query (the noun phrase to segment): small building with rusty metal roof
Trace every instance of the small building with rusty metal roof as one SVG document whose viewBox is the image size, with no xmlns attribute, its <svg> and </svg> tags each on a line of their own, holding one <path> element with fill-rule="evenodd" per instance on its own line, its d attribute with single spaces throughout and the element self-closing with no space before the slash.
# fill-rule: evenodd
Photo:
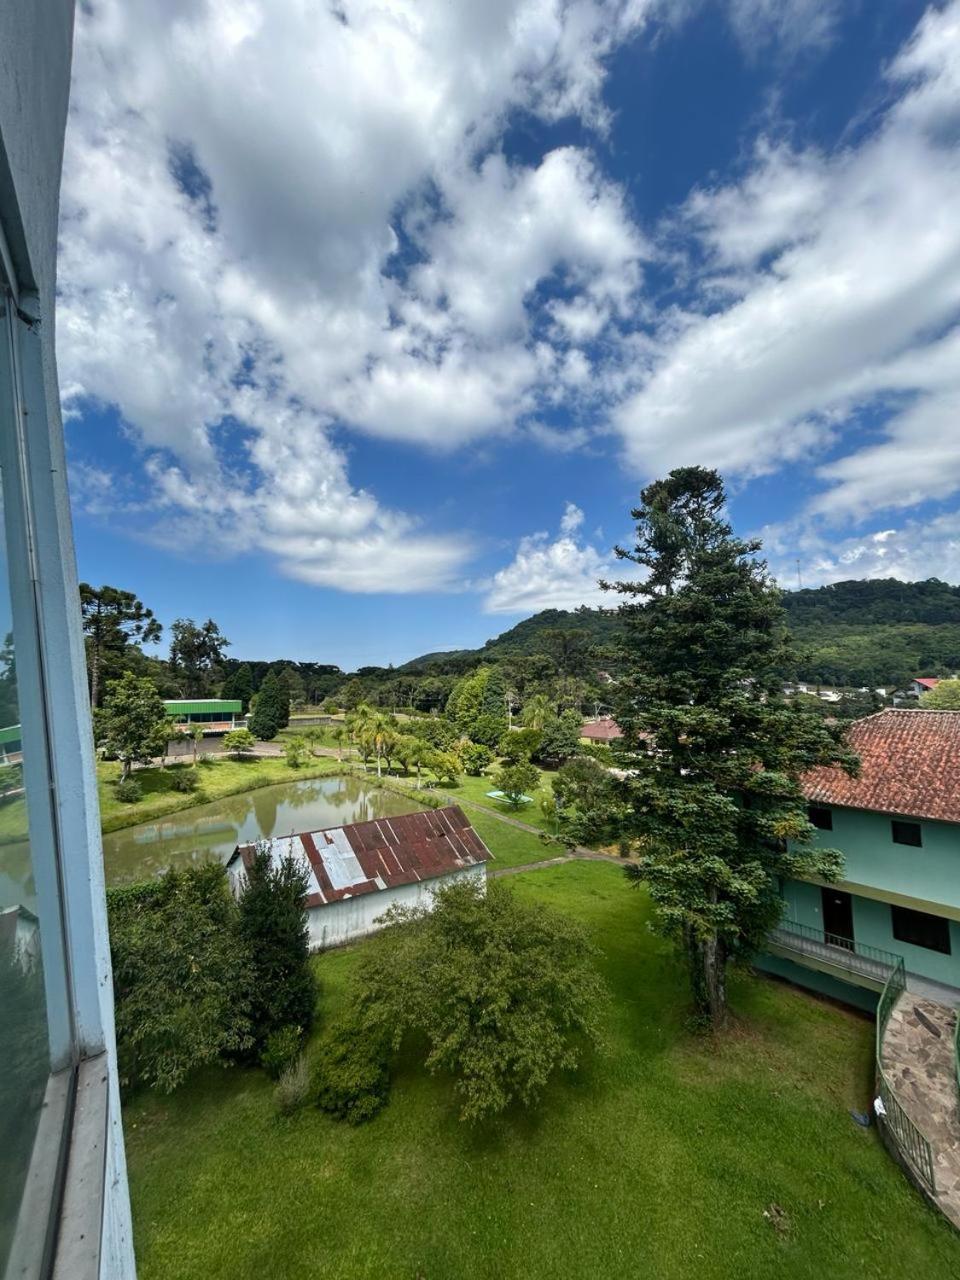
<svg viewBox="0 0 960 1280">
<path fill-rule="evenodd" d="M 364 936 L 381 928 L 380 919 L 392 906 L 429 909 L 438 888 L 464 879 L 485 883 L 489 851 L 458 805 L 267 839 L 273 861 L 290 856 L 308 873 L 308 888 L 306 902 L 311 949 L 319 950 Z M 233 892 L 238 893 L 257 844 L 238 845 L 226 866 Z"/>
</svg>

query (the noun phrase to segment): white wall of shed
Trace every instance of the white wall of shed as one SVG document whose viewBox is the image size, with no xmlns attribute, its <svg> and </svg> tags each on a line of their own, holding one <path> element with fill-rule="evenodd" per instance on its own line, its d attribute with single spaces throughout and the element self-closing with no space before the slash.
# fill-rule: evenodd
<svg viewBox="0 0 960 1280">
<path fill-rule="evenodd" d="M 377 932 L 383 925 L 377 921 L 393 906 L 432 909 L 434 895 L 439 888 L 464 880 L 471 880 L 486 885 L 486 865 L 482 864 L 460 869 L 439 877 L 343 899 L 327 905 L 314 907 L 308 911 L 311 950 L 319 950 L 338 945 Z"/>
</svg>

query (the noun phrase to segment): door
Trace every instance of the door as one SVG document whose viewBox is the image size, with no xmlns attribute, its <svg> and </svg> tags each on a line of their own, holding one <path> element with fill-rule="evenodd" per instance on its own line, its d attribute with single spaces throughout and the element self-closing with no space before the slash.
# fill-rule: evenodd
<svg viewBox="0 0 960 1280">
<path fill-rule="evenodd" d="M 853 924 L 852 899 L 849 893 L 832 888 L 825 887 L 821 889 L 823 921 L 825 940 L 829 945 L 840 946 L 852 950 L 854 937 Z"/>
</svg>

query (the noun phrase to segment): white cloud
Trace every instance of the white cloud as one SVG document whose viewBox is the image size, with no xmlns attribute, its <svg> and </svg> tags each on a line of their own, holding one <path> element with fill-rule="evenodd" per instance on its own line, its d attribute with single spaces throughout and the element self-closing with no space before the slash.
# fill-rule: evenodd
<svg viewBox="0 0 960 1280">
<path fill-rule="evenodd" d="M 766 529 L 761 535 L 774 572 L 783 586 L 793 589 L 797 580 L 796 559 L 800 559 L 800 573 L 803 586 L 810 587 L 855 578 L 895 578 L 906 581 L 923 580 L 932 577 L 954 583 L 960 582 L 960 512 L 951 512 L 926 520 L 909 520 L 897 525 L 839 538 L 824 529 L 811 525 Z"/>
<path fill-rule="evenodd" d="M 68 413 L 94 401 L 117 406 L 132 437 L 150 459 L 151 506 L 203 524 L 206 545 L 248 546 L 239 508 L 287 573 L 352 589 L 416 590 L 447 585 L 465 553 L 461 541 L 433 536 L 352 485 L 330 430 L 339 423 L 437 449 L 509 430 L 542 399 L 575 393 L 590 371 L 576 344 L 629 304 L 644 247 L 615 186 L 598 175 L 585 151 L 566 147 L 529 166 L 508 166 L 496 149 L 508 112 L 518 107 L 552 120 L 572 113 L 602 130 L 604 58 L 617 41 L 641 27 L 654 0 L 390 0 L 352 0 L 340 9 L 281 0 L 181 0 L 161 8 L 144 0 L 103 0 L 78 12 L 74 86 L 64 177 L 58 338 Z M 556 314 L 551 339 L 533 336 L 528 304 L 540 281 L 560 280 L 569 292 L 569 315 Z M 421 263 L 406 274 L 397 268 L 401 236 L 416 247 Z"/>
<path fill-rule="evenodd" d="M 841 5 L 840 0 L 730 0 L 730 19 L 737 36 L 746 52 L 757 58 L 772 46 L 787 54 L 794 54 L 805 48 L 822 48 L 832 41 L 840 15 Z"/>
<path fill-rule="evenodd" d="M 802 463 L 808 470 L 826 444 L 839 445 L 840 457 L 820 471 L 829 488 L 817 507 L 840 515 L 913 502 L 960 489 L 960 452 L 949 437 L 960 387 L 960 367 L 945 356 L 956 347 L 960 292 L 960 157 L 955 141 L 960 95 L 960 3 L 927 13 L 916 36 L 890 68 L 890 83 L 900 96 L 861 143 L 826 157 L 763 143 L 743 183 L 692 195 L 679 227 L 697 229 L 708 256 L 702 309 L 670 320 L 657 336 L 649 373 L 613 415 L 634 468 L 655 473 L 682 462 L 702 462 L 748 476 Z M 884 405 L 891 414 L 885 441 L 861 447 L 844 432 L 859 408 Z M 715 274 L 726 278 L 739 271 L 739 286 L 725 298 L 710 287 Z"/>
<path fill-rule="evenodd" d="M 574 609 L 582 605 L 615 607 L 616 599 L 599 588 L 599 579 L 618 580 L 637 576 L 627 562 L 618 561 L 608 549 L 601 550 L 582 539 L 579 532 L 584 522 L 584 512 L 573 503 L 567 502 L 560 524 L 559 535 L 552 540 L 547 532 L 539 532 L 521 539 L 513 560 L 497 572 L 487 584 L 484 608 L 487 613 L 531 613 L 545 609 Z"/>
</svg>

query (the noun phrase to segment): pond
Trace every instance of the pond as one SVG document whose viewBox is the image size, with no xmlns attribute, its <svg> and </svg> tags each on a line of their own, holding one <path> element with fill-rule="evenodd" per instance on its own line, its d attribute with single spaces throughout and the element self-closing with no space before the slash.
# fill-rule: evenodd
<svg viewBox="0 0 960 1280">
<path fill-rule="evenodd" d="M 183 867 L 215 859 L 226 862 L 236 845 L 264 837 L 316 830 L 331 826 L 408 813 L 422 807 L 415 796 L 407 797 L 380 789 L 357 777 L 327 777 L 264 787 L 185 810 L 166 818 L 103 835 L 105 873 L 107 886 L 150 879 L 170 867 Z"/>
</svg>

